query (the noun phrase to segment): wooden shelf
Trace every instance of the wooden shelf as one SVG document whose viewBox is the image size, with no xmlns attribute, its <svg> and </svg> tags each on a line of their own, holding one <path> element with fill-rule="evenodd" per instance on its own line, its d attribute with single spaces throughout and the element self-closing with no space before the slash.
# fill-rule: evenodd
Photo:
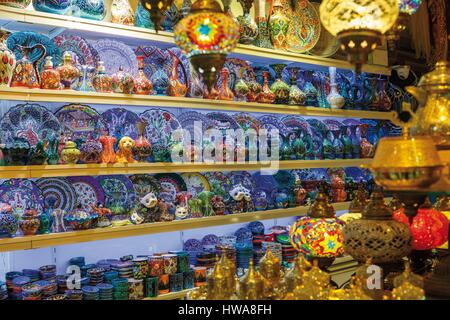
<svg viewBox="0 0 450 320">
<path fill-rule="evenodd" d="M 171 300 L 182 299 L 186 298 L 187 294 L 192 291 L 196 290 L 198 288 L 191 288 L 193 289 L 188 289 L 176 292 L 172 292 L 165 294 L 159 295 L 155 297 L 149 298 L 145 298 L 142 300 Z"/>
<path fill-rule="evenodd" d="M 51 165 L 17 166 L 0 166 L 0 179 L 21 178 L 63 177 L 68 176 L 90 176 L 107 175 L 130 174 L 171 173 L 200 172 L 229 171 L 239 171 L 244 170 L 248 171 L 263 170 L 272 170 L 276 169 L 280 170 L 318 168 L 354 167 L 365 166 L 369 165 L 373 159 L 342 159 L 340 160 L 285 160 L 269 163 L 254 162 L 236 163 L 138 163 L 94 164 L 73 164 Z"/>
<path fill-rule="evenodd" d="M 383 120 L 392 120 L 396 112 L 382 112 L 358 110 L 334 109 L 276 104 L 268 104 L 247 102 L 201 99 L 197 98 L 175 97 L 156 95 L 137 95 L 110 93 L 84 92 L 71 90 L 54 90 L 19 88 L 7 88 L 0 88 L 0 96 L 2 100 L 12 100 L 30 102 L 54 102 L 69 103 L 121 105 L 121 106 L 166 107 L 228 111 L 241 112 L 252 112 L 299 115 L 306 116 L 337 117 L 350 118 L 361 118 Z"/>
<path fill-rule="evenodd" d="M 182 220 L 177 220 L 170 222 L 165 222 L 149 223 L 138 225 L 130 225 L 117 227 L 99 228 L 86 230 L 28 236 L 19 236 L 12 238 L 0 238 L 0 252 L 40 248 L 86 242 L 145 235 L 186 230 L 231 224 L 242 223 L 254 221 L 305 215 L 310 207 L 302 206 L 292 208 L 257 211 L 250 213 L 234 214 Z M 343 210 L 348 209 L 349 202 L 333 203 L 335 210 Z"/>
<path fill-rule="evenodd" d="M 91 36 L 99 35 L 104 38 L 109 36 L 126 42 L 131 45 L 153 44 L 162 47 L 169 47 L 174 46 L 173 33 L 161 31 L 157 33 L 152 30 L 138 27 L 121 25 L 103 21 L 97 21 L 69 16 L 46 13 L 25 9 L 20 9 L 3 6 L 0 6 L 0 25 L 9 30 L 26 31 L 30 31 L 30 24 L 33 24 L 33 31 L 45 33 L 51 37 L 57 35 L 66 30 L 80 36 Z M 255 62 L 268 63 L 293 62 L 297 62 L 304 65 L 312 69 L 324 70 L 326 67 L 333 66 L 340 69 L 353 70 L 353 66 L 345 61 L 308 55 L 270 49 L 261 48 L 249 45 L 239 45 L 230 55 Z M 390 75 L 390 68 L 380 65 L 363 65 L 363 71 L 375 74 L 379 74 Z"/>
</svg>

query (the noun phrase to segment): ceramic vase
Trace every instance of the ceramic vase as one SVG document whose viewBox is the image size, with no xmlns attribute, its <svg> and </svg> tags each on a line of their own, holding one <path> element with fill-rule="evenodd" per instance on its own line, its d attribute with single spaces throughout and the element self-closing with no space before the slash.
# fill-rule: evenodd
<svg viewBox="0 0 450 320">
<path fill-rule="evenodd" d="M 42 72 L 41 73 L 41 89 L 53 89 L 51 90 L 59 89 L 61 88 L 60 77 L 60 75 L 58 71 L 53 68 L 52 58 L 51 56 L 47 56 L 44 64 L 44 68 Z"/>
<path fill-rule="evenodd" d="M 270 66 L 273 68 L 272 69 L 276 72 L 276 79 L 270 88 L 271 90 L 275 95 L 275 103 L 280 104 L 287 104 L 289 100 L 289 96 L 290 90 L 289 85 L 282 80 L 282 72 L 284 68 L 287 65 L 283 64 L 274 64 Z"/>
<path fill-rule="evenodd" d="M 170 96 L 180 97 L 184 97 L 185 96 L 187 92 L 187 88 L 186 84 L 181 83 L 179 79 L 178 68 L 180 62 L 178 58 L 174 56 L 174 59 L 172 68 L 171 75 L 168 82 L 167 93 Z M 187 79 L 186 74 L 185 75 L 185 79 Z"/>
<path fill-rule="evenodd" d="M 330 132 L 329 130 L 325 130 L 323 133 L 322 150 L 322 158 L 326 160 L 332 160 L 335 158 L 333 145 L 331 141 L 330 140 Z"/>
<path fill-rule="evenodd" d="M 251 79 L 247 84 L 249 90 L 246 97 L 248 102 L 253 102 L 257 101 L 259 95 L 262 91 L 262 86 L 255 80 L 257 79 Z"/>
<path fill-rule="evenodd" d="M 327 100 L 332 110 L 333 109 L 341 109 L 345 104 L 345 100 L 339 93 L 339 92 L 336 81 L 336 67 L 329 67 L 330 79 L 330 92 L 328 96 L 327 95 Z"/>
<path fill-rule="evenodd" d="M 145 9 L 142 5 L 140 1 L 138 1 L 137 7 L 135 13 L 135 26 L 150 29 L 154 29 L 154 25 L 150 18 L 150 14 L 148 10 Z"/>
<path fill-rule="evenodd" d="M 262 89 L 262 91 L 258 94 L 257 98 L 257 102 L 260 103 L 265 103 L 270 104 L 274 102 L 275 100 L 275 94 L 274 94 L 269 86 L 269 72 L 267 71 L 263 71 L 263 78 L 264 83 Z"/>
<path fill-rule="evenodd" d="M 148 79 L 144 72 L 144 58 L 143 56 L 139 56 L 137 57 L 138 61 L 139 69 L 136 77 L 134 82 L 135 84 L 134 90 L 136 94 L 148 95 L 153 93 L 153 86 L 152 82 Z"/>
<path fill-rule="evenodd" d="M 94 73 L 95 69 L 94 67 L 86 65 L 82 65 L 81 67 L 80 65 L 80 77 L 78 81 L 75 89 L 78 91 L 89 92 L 94 92 L 95 90 L 92 83 L 92 78 L 93 78 L 92 74 Z"/>
<path fill-rule="evenodd" d="M 16 58 L 13 52 L 9 50 L 6 44 L 6 40 L 10 33 L 4 30 L 0 30 L 0 87 L 9 86 L 16 63 Z"/>
<path fill-rule="evenodd" d="M 64 162 L 64 163 L 71 164 L 75 164 L 80 158 L 80 154 L 81 154 L 79 149 L 77 149 L 76 143 L 72 141 L 67 141 L 61 153 L 61 157 Z"/>
<path fill-rule="evenodd" d="M 388 80 L 384 78 L 379 78 L 377 82 L 377 89 L 379 89 L 374 91 L 377 92 L 378 96 L 378 104 L 377 102 L 378 111 L 387 111 L 391 110 L 392 106 L 392 102 L 387 92 L 388 88 Z"/>
<path fill-rule="evenodd" d="M 102 163 L 114 163 L 116 162 L 115 157 L 114 146 L 117 140 L 115 137 L 109 135 L 109 134 L 108 130 L 105 131 L 99 139 L 99 141 L 102 145 L 102 149 L 101 160 Z"/>
<path fill-rule="evenodd" d="M 0 203 L 0 238 L 9 237 L 14 236 L 18 229 L 18 222 L 16 217 L 13 213 L 12 211 L 12 207 L 8 204 L 4 203 Z"/>
<path fill-rule="evenodd" d="M 196 98 L 203 98 L 204 96 L 205 87 L 201 79 L 193 69 L 192 71 L 193 67 L 190 72 L 190 76 L 191 82 L 189 88 L 189 97 Z"/>
<path fill-rule="evenodd" d="M 154 90 L 155 90 L 158 95 L 165 95 L 166 93 L 169 82 L 169 79 L 166 73 L 161 66 L 161 67 L 156 70 L 152 75 L 150 79 L 153 85 Z"/>
<path fill-rule="evenodd" d="M 62 86 L 63 84 L 63 89 L 71 89 L 76 79 L 80 78 L 80 72 L 72 63 L 72 57 L 70 53 L 66 51 L 63 56 L 63 65 L 60 66 L 56 69 L 60 75 L 60 79 Z"/>
<path fill-rule="evenodd" d="M 93 84 L 95 91 L 104 93 L 108 93 L 112 92 L 112 81 L 110 76 L 106 74 L 106 72 L 103 61 L 99 61 L 97 69 L 97 73 L 93 78 Z"/>
<path fill-rule="evenodd" d="M 56 14 L 64 15 L 69 12 L 71 8 L 72 2 L 71 0 L 34 0 L 32 1 L 34 9 L 38 11 L 51 13 Z"/>
<path fill-rule="evenodd" d="M 101 159 L 102 148 L 102 144 L 99 142 L 95 140 L 90 137 L 89 139 L 80 146 L 80 160 L 83 162 L 88 164 L 93 163 L 100 163 Z"/>
<path fill-rule="evenodd" d="M 275 0 L 273 4 L 273 12 L 269 19 L 269 25 L 270 37 L 274 48 L 280 50 L 287 50 L 287 35 L 288 29 L 289 19 L 284 13 L 284 5 L 281 0 Z"/>
<path fill-rule="evenodd" d="M 239 79 L 236 83 L 234 89 L 238 101 L 245 101 L 247 100 L 247 96 L 250 90 L 247 84 L 243 79 Z"/>
<path fill-rule="evenodd" d="M 254 45 L 264 48 L 273 48 L 270 36 L 268 20 L 266 16 L 266 0 L 255 0 L 255 22 L 257 26 L 258 30 L 258 34 L 254 42 Z"/>
<path fill-rule="evenodd" d="M 334 130 L 332 131 L 333 137 L 333 144 L 334 158 L 337 159 L 343 159 L 344 157 L 344 146 L 340 138 L 341 131 L 340 130 Z"/>
<path fill-rule="evenodd" d="M 256 38 L 258 34 L 258 28 L 256 23 L 250 14 L 250 11 L 253 5 L 253 0 L 238 0 L 238 1 L 242 7 L 243 11 L 243 16 L 239 16 L 237 19 L 239 26 L 240 30 L 240 34 L 239 43 L 245 44 L 249 44 L 253 43 Z"/>
<path fill-rule="evenodd" d="M 34 209 L 30 209 L 32 210 L 26 210 L 24 214 L 22 216 L 20 221 L 19 222 L 19 227 L 22 232 L 25 236 L 38 234 L 37 233 L 38 229 L 40 225 L 40 221 L 39 216 L 36 210 Z"/>
<path fill-rule="evenodd" d="M 123 67 L 121 66 L 120 65 L 118 72 L 112 75 L 111 79 L 111 83 L 113 91 L 116 93 L 122 93 L 129 94 L 133 93 L 133 92 L 135 85 L 135 81 L 132 75 L 123 71 Z"/>
<path fill-rule="evenodd" d="M 39 215 L 40 224 L 38 229 L 38 233 L 41 234 L 46 234 L 50 233 L 52 227 L 53 219 L 50 214 L 51 210 L 46 210 Z"/>
<path fill-rule="evenodd" d="M 313 73 L 314 72 L 306 70 L 308 71 L 304 71 L 303 76 L 305 80 L 305 82 L 303 88 L 303 92 L 305 93 L 306 97 L 306 105 L 309 106 L 318 106 L 318 92 L 316 88 L 313 83 Z"/>
<path fill-rule="evenodd" d="M 360 146 L 361 158 L 370 158 L 373 156 L 374 152 L 374 146 L 368 141 L 367 136 L 368 124 L 361 124 L 360 127 L 361 137 Z"/>
<path fill-rule="evenodd" d="M 135 141 L 135 144 L 133 148 L 133 155 L 137 158 L 139 162 L 146 162 L 149 156 L 150 157 L 152 153 L 152 148 L 151 144 L 145 137 L 145 129 L 148 125 L 149 124 L 145 121 L 140 121 L 137 125 L 138 133 L 138 137 Z"/>
<path fill-rule="evenodd" d="M 73 0 L 73 10 L 72 15 L 93 20 L 103 20 L 106 14 L 106 10 L 104 0 Z"/>
<path fill-rule="evenodd" d="M 0 0 L 0 5 L 3 5 L 16 8 L 22 9 L 26 9 L 29 5 L 31 2 L 31 0 Z"/>
<path fill-rule="evenodd" d="M 348 127 L 346 126 L 342 126 L 341 128 L 341 132 L 340 139 L 342 143 L 343 147 L 343 158 L 346 159 L 352 159 L 353 157 L 353 148 L 351 140 L 350 135 L 348 135 Z"/>
<path fill-rule="evenodd" d="M 221 100 L 234 100 L 234 95 L 232 91 L 228 86 L 229 72 L 228 68 L 224 68 L 223 67 L 220 73 L 221 79 L 221 85 L 219 91 L 218 99 Z"/>
<path fill-rule="evenodd" d="M 297 82 L 297 76 L 299 68 L 290 68 L 291 72 L 291 77 L 290 82 L 291 84 L 289 90 L 289 99 L 288 104 L 291 105 L 304 105 L 306 101 L 306 96 L 304 92 L 298 87 Z"/>
<path fill-rule="evenodd" d="M 18 45 L 16 47 L 20 50 L 22 54 L 22 58 L 17 61 L 13 72 L 12 79 L 10 85 L 12 87 L 26 87 L 31 89 L 35 89 L 40 88 L 40 76 L 37 67 L 46 53 L 46 50 L 44 46 L 40 44 L 35 45 L 30 47 L 26 47 Z M 35 49 L 40 49 L 41 54 L 38 57 L 34 62 L 31 62 L 28 57 L 30 52 Z"/>
<path fill-rule="evenodd" d="M 361 154 L 361 151 L 360 140 L 357 134 L 357 132 L 358 126 L 354 125 L 355 126 L 350 126 L 350 139 L 352 147 L 352 157 L 355 159 L 359 159 Z"/>
<path fill-rule="evenodd" d="M 125 25 L 129 25 L 131 26 L 135 24 L 135 19 L 133 11 L 128 0 L 112 0 L 111 7 L 111 22 L 114 23 Z"/>
</svg>

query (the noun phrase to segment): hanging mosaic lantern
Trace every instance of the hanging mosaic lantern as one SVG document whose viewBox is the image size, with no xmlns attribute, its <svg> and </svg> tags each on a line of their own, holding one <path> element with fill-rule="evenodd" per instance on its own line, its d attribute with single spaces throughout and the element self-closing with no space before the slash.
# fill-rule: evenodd
<svg viewBox="0 0 450 320">
<path fill-rule="evenodd" d="M 174 0 L 140 0 L 141 3 L 143 7 L 149 11 L 151 21 L 153 22 L 155 29 L 156 33 L 157 32 L 161 29 L 161 25 L 165 17 L 166 12 L 170 9 Z"/>
<path fill-rule="evenodd" d="M 239 26 L 230 16 L 223 11 L 219 3 L 215 0 L 197 0 L 191 7 L 190 14 L 183 18 L 174 28 L 175 40 L 176 45 L 186 54 L 195 70 L 202 76 L 204 82 L 210 91 L 216 81 L 217 77 L 225 62 L 228 52 L 236 47 L 239 37 Z"/>
<path fill-rule="evenodd" d="M 307 259 L 314 260 L 318 260 L 322 267 L 329 265 L 334 261 L 334 258 L 343 254 L 343 239 L 341 229 L 344 223 L 336 218 L 333 206 L 329 203 L 327 198 L 323 191 L 320 191 L 317 196 L 314 202 L 309 209 L 308 215 L 299 219 L 291 226 L 289 235 L 292 244 L 295 249 L 304 255 Z"/>
<path fill-rule="evenodd" d="M 323 0 L 320 6 L 320 17 L 322 24 L 329 32 L 340 40 L 341 45 L 341 49 L 347 53 L 349 62 L 355 65 L 355 69 L 358 74 L 361 71 L 362 65 L 366 63 L 368 59 L 368 55 L 378 47 L 381 43 L 382 37 L 394 24 L 397 19 L 399 12 L 398 0 L 374 0 L 370 1 L 352 0 Z"/>
</svg>

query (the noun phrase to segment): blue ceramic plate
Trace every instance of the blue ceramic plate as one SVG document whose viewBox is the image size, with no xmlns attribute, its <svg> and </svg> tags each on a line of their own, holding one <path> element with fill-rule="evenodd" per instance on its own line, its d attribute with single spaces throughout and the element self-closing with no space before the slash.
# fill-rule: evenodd
<svg viewBox="0 0 450 320">
<path fill-rule="evenodd" d="M 73 187 L 75 189 L 77 202 L 76 203 L 80 205 L 84 208 L 88 208 L 92 205 L 96 206 L 98 203 L 105 204 L 105 194 L 102 188 L 97 179 L 93 177 L 87 176 L 77 176 L 73 177 L 69 177 L 67 178 L 69 182 Z"/>
<path fill-rule="evenodd" d="M 190 239 L 186 240 L 183 246 L 183 250 L 190 251 L 202 251 L 203 245 L 202 247 L 202 242 L 196 239 Z"/>
<path fill-rule="evenodd" d="M 106 175 L 97 177 L 98 180 L 105 194 L 105 206 L 110 207 L 116 205 L 122 206 L 126 209 L 130 209 L 134 207 L 136 199 L 135 191 L 132 183 L 127 176 L 121 175 Z"/>
<path fill-rule="evenodd" d="M 239 243 L 251 241 L 253 236 L 251 229 L 243 227 L 244 228 L 239 228 L 234 234 L 237 238 L 237 242 Z"/>
<path fill-rule="evenodd" d="M 219 240 L 218 236 L 217 236 L 213 234 L 208 234 L 202 238 L 202 245 L 205 246 L 205 245 L 208 246 L 215 245 L 219 244 Z"/>
<path fill-rule="evenodd" d="M 138 136 L 138 131 L 136 125 L 140 120 L 139 116 L 135 113 L 129 110 L 122 108 L 113 108 L 107 110 L 101 114 L 103 120 L 109 130 L 109 135 L 116 137 L 117 142 L 124 136 L 128 136 L 135 140 Z"/>
<path fill-rule="evenodd" d="M 36 181 L 37 186 L 39 187 L 43 195 L 44 199 L 45 206 L 48 208 L 61 209 L 67 212 L 71 212 L 74 208 L 76 203 L 76 194 L 75 190 L 72 185 L 66 178 L 41 178 Z"/>
<path fill-rule="evenodd" d="M 264 234 L 264 232 L 265 228 L 263 223 L 259 221 L 252 221 L 254 222 L 250 222 L 247 227 L 250 229 L 253 235 L 259 235 Z"/>
<path fill-rule="evenodd" d="M 30 180 L 26 179 L 11 179 L 3 182 L 0 186 L 0 202 L 7 203 L 11 205 L 15 214 L 22 215 L 26 209 L 36 209 L 38 213 L 42 213 L 44 206 L 44 199 L 41 192 L 34 182 Z"/>
</svg>

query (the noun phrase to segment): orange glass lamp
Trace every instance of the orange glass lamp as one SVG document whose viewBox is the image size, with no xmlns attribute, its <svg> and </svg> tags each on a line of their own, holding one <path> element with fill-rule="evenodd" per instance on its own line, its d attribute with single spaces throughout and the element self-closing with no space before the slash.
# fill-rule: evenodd
<svg viewBox="0 0 450 320">
<path fill-rule="evenodd" d="M 175 43 L 186 55 L 189 59 L 196 72 L 199 73 L 210 92 L 217 79 L 217 75 L 224 65 L 228 52 L 235 48 L 239 39 L 239 26 L 232 17 L 224 12 L 220 4 L 215 0 L 197 0 L 192 6 L 189 14 L 180 21 L 174 28 Z"/>
<path fill-rule="evenodd" d="M 291 226 L 289 235 L 291 243 L 295 249 L 301 253 L 309 260 L 318 260 L 320 268 L 325 268 L 332 264 L 335 258 L 344 253 L 342 231 L 343 222 L 336 218 L 334 207 L 329 202 L 323 191 L 319 191 L 315 201 L 311 206 L 307 215 L 299 219 Z"/>
<path fill-rule="evenodd" d="M 437 210 L 432 208 L 428 198 L 423 205 L 418 209 L 417 214 L 413 217 L 411 225 L 409 222 L 409 218 L 404 212 L 403 208 L 396 210 L 393 214 L 394 219 L 409 226 L 413 239 L 412 246 L 414 250 L 430 250 L 439 247 L 448 241 L 448 230 L 449 224 L 448 220 L 444 214 Z"/>
</svg>

